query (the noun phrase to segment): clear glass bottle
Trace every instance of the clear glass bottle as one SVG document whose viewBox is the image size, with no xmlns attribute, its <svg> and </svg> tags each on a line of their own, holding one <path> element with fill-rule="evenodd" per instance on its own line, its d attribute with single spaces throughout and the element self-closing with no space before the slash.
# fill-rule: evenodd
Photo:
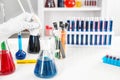
<svg viewBox="0 0 120 80">
<path fill-rule="evenodd" d="M 45 39 L 41 39 L 41 49 L 39 57 L 38 57 L 36 65 L 34 70 L 34 74 L 38 77 L 43 78 L 50 78 L 54 77 L 57 73 L 56 65 L 55 64 L 53 54 L 50 47 L 53 45 L 50 45 L 50 41 L 49 38 L 43 38 Z"/>
</svg>

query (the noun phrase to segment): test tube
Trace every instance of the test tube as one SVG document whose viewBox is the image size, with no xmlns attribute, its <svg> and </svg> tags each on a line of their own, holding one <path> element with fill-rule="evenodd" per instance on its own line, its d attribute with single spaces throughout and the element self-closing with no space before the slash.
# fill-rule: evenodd
<svg viewBox="0 0 120 80">
<path fill-rule="evenodd" d="M 81 45 L 83 45 L 84 37 L 83 33 L 82 35 L 81 33 Z"/>
<path fill-rule="evenodd" d="M 79 31 L 79 20 L 77 20 L 76 23 L 76 31 Z"/>
<path fill-rule="evenodd" d="M 85 45 L 88 45 L 88 34 L 86 34 Z"/>
<path fill-rule="evenodd" d="M 90 30 L 92 33 L 93 29 L 93 21 L 90 21 Z"/>
<path fill-rule="evenodd" d="M 74 45 L 74 34 L 72 34 L 72 40 L 71 44 Z"/>
<path fill-rule="evenodd" d="M 90 21 L 86 21 L 86 30 L 88 33 L 89 22 Z"/>
<path fill-rule="evenodd" d="M 111 45 L 112 35 L 109 35 L 109 38 L 108 45 Z"/>
<path fill-rule="evenodd" d="M 79 45 L 79 35 L 77 33 L 76 38 L 76 45 Z"/>
<path fill-rule="evenodd" d="M 97 33 L 98 29 L 98 23 L 99 22 L 95 21 L 95 30 Z"/>
<path fill-rule="evenodd" d="M 84 21 L 82 19 L 81 24 L 81 30 L 83 33 L 84 29 Z"/>
<path fill-rule="evenodd" d="M 104 45 L 108 44 L 107 43 L 107 35 L 104 35 Z"/>
<path fill-rule="evenodd" d="M 67 31 L 70 31 L 70 20 L 67 20 L 68 25 L 69 23 Z"/>
<path fill-rule="evenodd" d="M 102 32 L 103 26 L 103 20 L 100 20 L 100 32 Z"/>
<path fill-rule="evenodd" d="M 94 45 L 97 45 L 97 35 L 95 35 L 95 40 Z"/>
<path fill-rule="evenodd" d="M 93 35 L 91 33 L 90 38 L 90 45 L 93 45 Z"/>
<path fill-rule="evenodd" d="M 75 29 L 75 21 L 72 21 L 71 25 L 72 24 L 71 28 L 72 26 L 72 31 L 76 30 Z"/>
<path fill-rule="evenodd" d="M 108 21 L 104 21 L 104 31 L 107 32 L 108 25 Z"/>
<path fill-rule="evenodd" d="M 110 19 L 110 33 L 112 31 L 113 23 L 112 19 L 111 21 Z"/>
<path fill-rule="evenodd" d="M 99 41 L 99 45 L 102 45 L 102 35 L 100 35 Z"/>
<path fill-rule="evenodd" d="M 67 44 L 70 44 L 70 34 L 68 34 L 67 37 Z"/>
</svg>

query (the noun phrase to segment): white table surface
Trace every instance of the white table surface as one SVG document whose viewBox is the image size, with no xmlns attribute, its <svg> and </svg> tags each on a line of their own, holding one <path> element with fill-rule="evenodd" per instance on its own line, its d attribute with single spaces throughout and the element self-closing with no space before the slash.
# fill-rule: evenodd
<svg viewBox="0 0 120 80">
<path fill-rule="evenodd" d="M 114 37 L 113 40 L 112 46 L 110 47 L 98 47 L 100 46 L 94 47 L 67 47 L 67 55 L 66 59 L 62 60 L 59 60 L 55 59 L 56 61 L 57 66 L 58 70 L 58 74 L 54 77 L 47 80 L 120 80 L 120 67 L 117 67 L 115 66 L 102 63 L 102 57 L 106 55 L 107 54 L 120 57 L 120 37 Z M 0 76 L 0 80 L 44 80 L 41 78 L 39 78 L 34 75 L 34 70 L 35 64 L 16 64 L 16 71 L 12 74 L 4 76 Z M 16 53 L 18 49 L 17 40 L 17 39 L 10 39 L 8 40 L 9 46 L 10 47 L 13 57 L 14 61 L 16 61 L 15 56 L 15 51 Z M 24 38 L 26 39 L 23 39 L 23 48 L 25 52 L 27 49 L 28 42 L 28 38 Z M 27 53 L 27 58 L 25 59 L 37 59 L 38 55 L 37 53 L 36 55 Z"/>
</svg>

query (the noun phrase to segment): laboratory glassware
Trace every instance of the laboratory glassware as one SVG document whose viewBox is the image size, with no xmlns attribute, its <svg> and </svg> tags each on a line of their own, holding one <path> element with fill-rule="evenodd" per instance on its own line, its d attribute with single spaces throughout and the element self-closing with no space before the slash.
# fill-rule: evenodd
<svg viewBox="0 0 120 80">
<path fill-rule="evenodd" d="M 25 59 L 26 55 L 26 52 L 23 51 L 22 46 L 22 37 L 20 32 L 18 35 L 18 44 L 19 50 L 16 52 L 15 57 L 16 55 L 16 59 L 21 59 L 19 60 L 24 59 Z"/>
<path fill-rule="evenodd" d="M 1 48 L 0 53 L 0 75 L 5 75 L 13 73 L 15 70 L 15 65 L 13 60 L 12 55 L 9 48 L 7 41 L 5 41 L 1 43 L 0 48 Z"/>
<path fill-rule="evenodd" d="M 30 35 L 29 37 L 28 48 L 28 52 L 32 54 L 39 53 L 40 49 L 40 47 L 39 36 L 38 35 L 34 36 L 35 35 Z"/>
<path fill-rule="evenodd" d="M 54 59 L 53 54 L 52 50 L 51 52 L 51 46 L 53 45 L 50 45 L 50 39 L 48 38 L 43 38 L 45 39 L 41 39 L 41 49 L 40 54 L 37 60 L 36 67 L 35 65 L 34 73 L 37 77 L 42 78 L 50 78 L 54 77 L 57 73 L 57 71 Z"/>
<path fill-rule="evenodd" d="M 75 2 L 77 1 L 74 0 L 65 0 L 64 4 L 65 4 L 66 7 L 71 8 L 75 6 Z"/>
<path fill-rule="evenodd" d="M 45 5 L 45 7 L 49 7 L 50 8 L 55 7 L 55 3 L 54 0 L 46 0 Z"/>
</svg>

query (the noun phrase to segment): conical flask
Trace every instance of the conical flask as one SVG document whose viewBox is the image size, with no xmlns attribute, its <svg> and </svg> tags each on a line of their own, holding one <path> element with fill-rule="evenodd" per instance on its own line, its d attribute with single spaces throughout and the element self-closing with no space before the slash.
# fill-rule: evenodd
<svg viewBox="0 0 120 80">
<path fill-rule="evenodd" d="M 34 54 L 39 53 L 40 49 L 40 45 L 39 36 L 40 38 L 39 34 L 39 30 L 33 30 L 35 29 L 31 30 L 30 29 L 30 33 L 28 45 L 28 53 Z"/>
<path fill-rule="evenodd" d="M 34 73 L 37 77 L 44 78 L 50 78 L 54 77 L 57 73 L 57 71 L 53 56 L 52 51 L 50 49 L 50 41 L 51 40 L 47 39 L 48 40 L 44 39 L 42 40 L 41 41 L 41 49 L 40 54 L 37 60 L 36 67 L 35 65 Z"/>
<path fill-rule="evenodd" d="M 0 51 L 0 75 L 5 75 L 13 73 L 15 70 L 15 65 L 13 60 L 12 55 L 9 49 L 9 46 L 7 45 L 7 41 L 5 41 L 1 43 L 0 48 L 1 48 Z"/>
</svg>

